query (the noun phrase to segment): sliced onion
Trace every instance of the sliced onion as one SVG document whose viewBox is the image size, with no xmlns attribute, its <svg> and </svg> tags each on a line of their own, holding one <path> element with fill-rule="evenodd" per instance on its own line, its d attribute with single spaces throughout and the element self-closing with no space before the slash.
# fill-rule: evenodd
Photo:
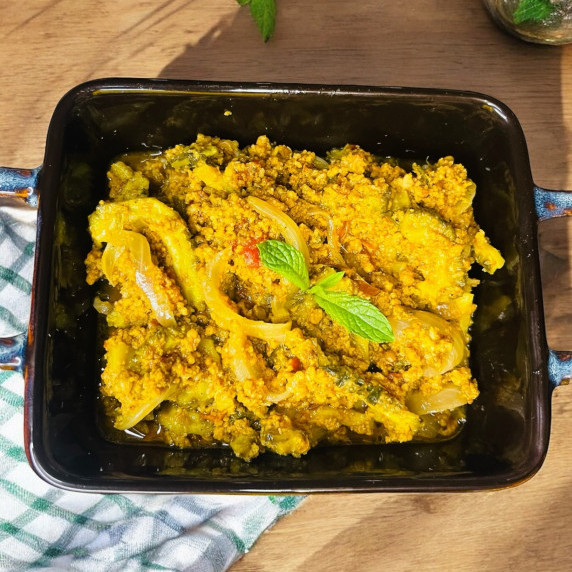
<svg viewBox="0 0 572 572">
<path fill-rule="evenodd" d="M 122 253 L 122 249 L 117 248 L 109 242 L 103 252 L 101 260 L 101 268 L 103 273 L 111 285 L 114 286 L 115 282 L 113 278 L 114 271 L 117 264 L 119 258 Z"/>
<path fill-rule="evenodd" d="M 337 234 L 335 231 L 334 223 L 332 218 L 326 211 L 316 208 L 306 211 L 306 214 L 310 216 L 319 216 L 327 219 L 327 242 L 331 258 L 334 263 L 339 266 L 347 267 L 347 264 L 341 253 L 341 245 Z"/>
<path fill-rule="evenodd" d="M 157 321 L 164 327 L 171 327 L 176 326 L 176 321 L 174 316 L 171 311 L 169 302 L 164 292 L 160 289 L 155 289 L 149 275 L 144 272 L 136 272 L 135 275 L 136 282 L 149 301 Z"/>
<path fill-rule="evenodd" d="M 230 367 L 237 381 L 241 383 L 249 379 L 256 379 L 258 376 L 256 370 L 252 368 L 248 362 L 244 358 L 244 356 L 237 355 L 231 360 Z"/>
<path fill-rule="evenodd" d="M 390 319 L 390 321 L 394 335 L 397 341 L 402 335 L 404 330 L 416 322 L 427 328 L 433 327 L 445 335 L 448 335 L 452 340 L 452 348 L 450 352 L 437 368 L 427 366 L 423 371 L 424 377 L 433 377 L 440 374 L 443 374 L 455 368 L 464 359 L 466 350 L 465 340 L 461 330 L 443 318 L 431 312 L 417 310 L 413 310 L 411 318 Z"/>
<path fill-rule="evenodd" d="M 118 429 L 123 430 L 131 428 L 142 420 L 165 400 L 167 400 L 174 392 L 176 387 L 170 386 L 148 400 L 134 400 L 130 401 L 131 393 L 129 393 L 126 401 L 121 403 L 120 414 L 113 425 Z M 105 369 L 111 371 L 113 376 L 124 377 L 126 371 L 134 349 L 124 342 L 116 340 L 107 351 L 106 356 L 107 365 Z"/>
<path fill-rule="evenodd" d="M 158 322 L 164 327 L 175 326 L 176 322 L 166 295 L 160 288 L 155 288 L 150 275 L 150 269 L 155 266 L 152 261 L 149 243 L 145 236 L 137 232 L 122 230 L 115 230 L 107 235 L 107 244 L 102 257 L 102 271 L 113 286 L 113 274 L 120 256 L 124 251 L 128 251 L 135 265 L 135 281 L 149 301 Z"/>
<path fill-rule="evenodd" d="M 122 416 L 119 420 L 115 422 L 115 427 L 120 430 L 124 430 L 129 429 L 138 423 L 142 420 L 164 401 L 168 398 L 173 391 L 173 388 L 168 388 L 150 401 L 142 403 L 132 413 L 127 416 Z"/>
<path fill-rule="evenodd" d="M 284 391 L 279 393 L 267 393 L 265 399 L 267 403 L 271 403 L 275 404 L 285 400 L 286 399 L 292 394 L 292 390 L 288 389 Z"/>
<path fill-rule="evenodd" d="M 468 400 L 459 387 L 449 384 L 440 391 L 430 396 L 423 395 L 421 391 L 414 391 L 406 398 L 406 404 L 409 410 L 418 415 L 422 415 L 450 410 L 463 405 L 467 404 Z"/>
<path fill-rule="evenodd" d="M 93 306 L 97 312 L 104 315 L 108 315 L 112 310 L 113 306 L 110 302 L 101 300 L 100 296 L 96 296 L 94 299 Z"/>
<path fill-rule="evenodd" d="M 287 215 L 269 203 L 263 200 L 253 196 L 249 196 L 246 201 L 260 214 L 273 220 L 278 224 L 286 242 L 298 249 L 303 255 L 308 265 L 310 264 L 310 257 L 308 247 L 295 221 Z"/>
<path fill-rule="evenodd" d="M 433 313 L 424 311 L 414 311 L 416 317 L 426 324 L 435 328 L 447 334 L 452 338 L 453 346 L 451 351 L 435 374 L 443 374 L 455 368 L 464 359 L 466 351 L 466 346 L 464 337 L 460 329 L 455 327 L 453 324 Z"/>
<path fill-rule="evenodd" d="M 242 316 L 230 307 L 228 297 L 222 293 L 220 288 L 226 267 L 232 251 L 227 249 L 214 256 L 207 266 L 207 274 L 204 286 L 204 298 L 213 318 L 221 327 L 234 332 L 240 332 L 247 336 L 268 340 L 284 341 L 286 334 L 291 328 L 291 321 L 283 323 L 269 323 L 249 319 Z"/>
<path fill-rule="evenodd" d="M 329 216 L 328 212 L 316 206 L 309 206 L 309 207 L 305 212 L 306 215 L 312 217 L 318 217 L 329 218 Z"/>
<path fill-rule="evenodd" d="M 249 350 L 254 351 L 247 338 L 243 333 L 235 332 L 231 332 L 224 347 L 224 351 L 229 360 L 229 366 L 238 382 L 243 382 L 249 379 L 255 379 L 260 377 L 262 372 L 256 361 L 248 358 Z"/>
</svg>

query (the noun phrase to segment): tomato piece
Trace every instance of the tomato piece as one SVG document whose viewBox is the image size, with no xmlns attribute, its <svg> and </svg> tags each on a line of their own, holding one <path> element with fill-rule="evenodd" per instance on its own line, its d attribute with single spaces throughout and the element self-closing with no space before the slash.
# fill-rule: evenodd
<svg viewBox="0 0 572 572">
<path fill-rule="evenodd" d="M 380 289 L 373 285 L 363 280 L 357 280 L 356 283 L 359 290 L 361 292 L 367 296 L 372 297 L 376 296 L 380 293 Z"/>
<path fill-rule="evenodd" d="M 290 359 L 290 366 L 293 372 L 299 371 L 301 368 L 301 362 L 299 358 L 295 356 Z"/>
<path fill-rule="evenodd" d="M 257 247 L 258 241 L 252 241 L 242 248 L 242 252 L 246 265 L 253 268 L 257 268 L 260 267 L 260 256 L 259 251 Z"/>
</svg>

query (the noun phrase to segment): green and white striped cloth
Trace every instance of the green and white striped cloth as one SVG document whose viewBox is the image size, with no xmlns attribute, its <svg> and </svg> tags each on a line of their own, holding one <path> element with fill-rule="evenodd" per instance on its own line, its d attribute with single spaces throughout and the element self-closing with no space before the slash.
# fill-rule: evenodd
<svg viewBox="0 0 572 572">
<path fill-rule="evenodd" d="M 28 465 L 23 448 L 23 378 L 19 372 L 1 371 L 0 376 L 0 570 L 101 571 L 138 571 L 149 570 L 211 572 L 226 570 L 251 547 L 263 531 L 302 502 L 303 497 L 285 496 L 195 495 L 111 495 L 67 492 L 50 486 L 39 478 Z M 36 210 L 10 199 L 0 199 L 0 338 L 25 332 L 28 322 L 36 225 Z"/>
</svg>

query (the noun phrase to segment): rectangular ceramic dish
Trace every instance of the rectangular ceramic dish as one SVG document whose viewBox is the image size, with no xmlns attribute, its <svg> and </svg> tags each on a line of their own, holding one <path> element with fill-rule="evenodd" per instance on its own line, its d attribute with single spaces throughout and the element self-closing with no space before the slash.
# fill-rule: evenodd
<svg viewBox="0 0 572 572">
<path fill-rule="evenodd" d="M 65 95 L 55 110 L 48 132 L 43 167 L 28 171 L 3 169 L 0 182 L 6 193 L 19 194 L 38 204 L 38 232 L 30 328 L 25 340 L 25 440 L 29 461 L 37 473 L 52 485 L 79 491 L 192 493 L 211 492 L 444 491 L 498 488 L 517 483 L 533 475 L 543 462 L 549 442 L 551 390 L 572 371 L 564 353 L 549 351 L 545 335 L 537 237 L 538 219 L 567 213 L 570 201 L 567 193 L 543 191 L 533 184 L 525 140 L 517 118 L 504 104 L 484 95 L 449 91 L 393 88 L 213 83 L 186 81 L 108 79 L 80 85 Z M 120 152 L 161 148 L 193 141 L 199 132 L 238 140 L 242 146 L 254 142 L 259 134 L 297 149 L 309 149 L 319 153 L 352 142 L 378 155 L 425 160 L 450 155 L 465 165 L 478 188 L 474 203 L 476 220 L 506 259 L 506 266 L 493 276 L 478 274 L 477 311 L 472 331 L 471 366 L 482 394 L 469 409 L 467 424 L 455 439 L 441 443 L 319 447 L 299 459 L 265 454 L 249 463 L 236 459 L 228 448 L 177 450 L 160 446 L 118 444 L 105 439 L 98 426 L 96 404 L 100 371 L 95 313 L 82 262 L 90 246 L 86 217 L 106 194 L 106 171 L 111 160 Z M 12 340 L 4 349 L 3 362 L 8 362 L 19 346 Z"/>
</svg>

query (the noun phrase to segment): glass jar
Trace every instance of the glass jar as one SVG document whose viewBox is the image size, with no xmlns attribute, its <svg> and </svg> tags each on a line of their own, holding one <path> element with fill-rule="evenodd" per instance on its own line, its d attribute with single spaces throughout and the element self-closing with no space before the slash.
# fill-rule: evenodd
<svg viewBox="0 0 572 572">
<path fill-rule="evenodd" d="M 493 18 L 498 24 L 512 34 L 526 41 L 544 44 L 557 44 L 572 43 L 572 0 L 482 0 Z"/>
</svg>

